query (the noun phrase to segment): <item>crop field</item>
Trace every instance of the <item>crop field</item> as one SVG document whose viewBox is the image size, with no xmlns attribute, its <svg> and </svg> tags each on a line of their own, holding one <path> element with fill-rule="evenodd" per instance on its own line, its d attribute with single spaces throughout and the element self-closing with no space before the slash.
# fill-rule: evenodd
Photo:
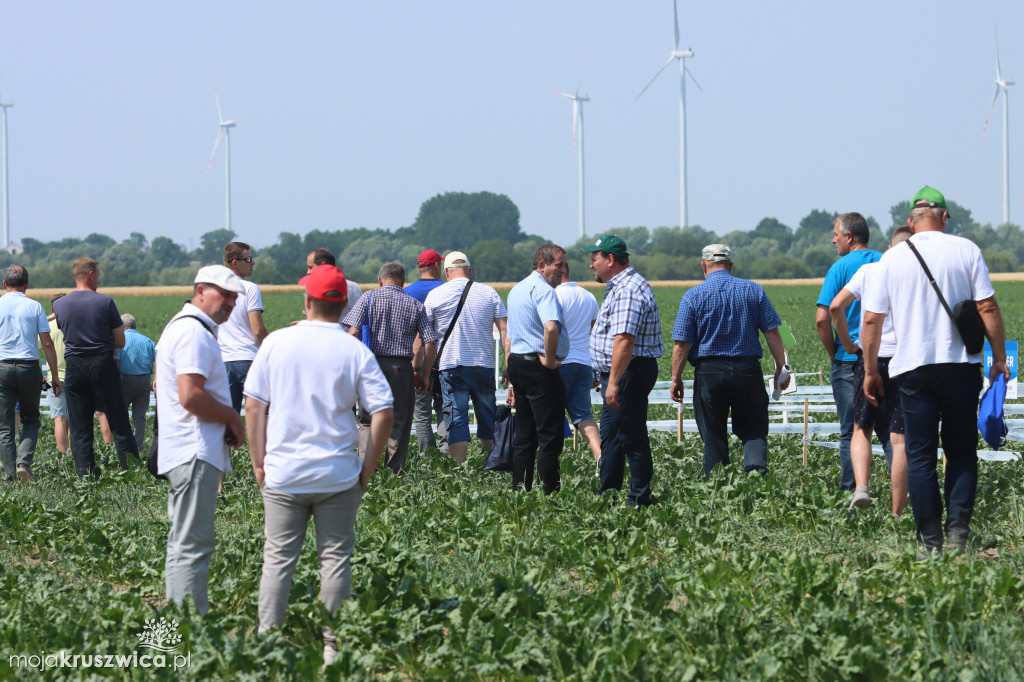
<svg viewBox="0 0 1024 682">
<path fill-rule="evenodd" d="M 916 563 L 912 514 L 896 521 L 889 512 L 888 474 L 878 460 L 872 472 L 873 507 L 847 511 L 834 450 L 811 447 L 809 467 L 802 466 L 799 437 L 770 437 L 770 475 L 745 475 L 737 466 L 704 480 L 699 437 L 653 434 L 655 506 L 638 511 L 625 508 L 623 495 L 595 496 L 594 464 L 585 446 L 562 454 L 562 492 L 552 496 L 511 493 L 509 475 L 481 472 L 483 453 L 475 444 L 464 467 L 439 454 L 411 460 L 409 471 L 400 479 L 386 470 L 376 473 L 359 511 L 352 597 L 332 619 L 319 604 L 314 537 L 309 533 L 296 573 L 285 627 L 262 637 L 255 633 L 263 538 L 263 506 L 244 447 L 233 453 L 234 470 L 217 510 L 217 544 L 210 570 L 210 612 L 164 605 L 163 567 L 167 536 L 166 485 L 139 468 L 118 472 L 112 446 L 97 445 L 106 461 L 99 482 L 78 482 L 69 458 L 56 453 L 51 424 L 44 416 L 33 483 L 0 485 L 0 678 L 85 678 L 279 680 L 336 679 L 538 679 L 559 680 L 824 679 L 1009 680 L 1024 677 L 1024 462 L 982 463 L 971 546 L 963 556 Z M 25 669 L 8 657 L 71 654 L 141 655 L 139 633 L 160 618 L 175 622 L 188 668 L 136 668 Z M 768 286 L 769 296 L 798 339 L 790 363 L 799 371 L 829 370 L 813 325 L 817 286 Z M 138 317 L 140 330 L 154 339 L 184 300 L 177 296 L 118 297 L 119 308 Z M 1009 339 L 1024 339 L 1024 282 L 996 283 Z M 264 297 L 268 325 L 272 330 L 300 318 L 301 297 L 294 293 L 270 293 Z M 660 379 L 669 379 L 672 322 L 684 288 L 658 288 L 666 345 Z M 322 672 L 320 626 L 330 622 L 342 646 L 337 664 Z M 675 416 L 673 406 L 652 408 L 651 419 Z"/>
</svg>

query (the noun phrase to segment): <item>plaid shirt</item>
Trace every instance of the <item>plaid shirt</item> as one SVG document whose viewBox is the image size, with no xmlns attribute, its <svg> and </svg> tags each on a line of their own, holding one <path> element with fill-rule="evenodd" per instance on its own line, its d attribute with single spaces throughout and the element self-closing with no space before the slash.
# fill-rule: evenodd
<svg viewBox="0 0 1024 682">
<path fill-rule="evenodd" d="M 763 353 L 757 331 L 769 331 L 780 326 L 781 320 L 761 286 L 753 282 L 735 277 L 724 269 L 709 273 L 704 283 L 690 289 L 683 295 L 673 330 L 673 340 L 692 342 L 689 358 L 698 359 L 714 356 L 735 357 L 762 357 Z"/>
<path fill-rule="evenodd" d="M 630 266 L 607 282 L 603 303 L 591 333 L 590 346 L 591 359 L 595 370 L 602 373 L 610 372 L 614 337 L 620 334 L 630 334 L 636 338 L 632 356 L 658 358 L 663 354 L 662 334 L 657 302 L 648 282 Z"/>
<path fill-rule="evenodd" d="M 424 305 L 404 292 L 402 288 L 395 285 L 388 284 L 375 291 L 364 293 L 342 322 L 342 326 L 359 328 L 366 324 L 368 315 L 373 345 L 372 349 L 375 355 L 383 357 L 412 357 L 414 340 L 418 332 L 424 345 L 436 340 L 437 336 L 426 315 Z"/>
</svg>

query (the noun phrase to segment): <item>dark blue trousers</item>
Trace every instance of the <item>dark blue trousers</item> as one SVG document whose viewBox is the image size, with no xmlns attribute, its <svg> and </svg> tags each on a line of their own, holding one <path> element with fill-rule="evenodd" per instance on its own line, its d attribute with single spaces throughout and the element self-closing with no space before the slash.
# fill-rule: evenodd
<svg viewBox="0 0 1024 682">
<path fill-rule="evenodd" d="M 633 357 L 620 381 L 619 408 L 613 408 L 605 402 L 602 409 L 600 427 L 602 453 L 599 465 L 601 485 L 598 494 L 610 489 L 621 489 L 623 483 L 625 464 L 629 463 L 631 482 L 628 500 L 630 505 L 645 506 L 650 505 L 651 483 L 653 471 L 652 455 L 647 425 L 648 397 L 656 382 L 658 373 L 657 360 L 652 358 Z M 608 375 L 602 377 L 600 389 L 603 398 L 608 382 Z"/>
<path fill-rule="evenodd" d="M 930 548 L 942 547 L 945 535 L 967 536 L 974 507 L 978 474 L 977 443 L 978 438 L 977 419 L 982 379 L 978 364 L 950 363 L 923 366 L 899 375 L 899 392 L 906 425 L 906 453 L 908 465 L 908 484 L 919 542 Z M 942 445 L 947 459 L 944 486 L 946 509 L 945 529 L 942 522 L 943 500 L 939 490 L 937 471 L 937 457 L 940 418 Z"/>
</svg>

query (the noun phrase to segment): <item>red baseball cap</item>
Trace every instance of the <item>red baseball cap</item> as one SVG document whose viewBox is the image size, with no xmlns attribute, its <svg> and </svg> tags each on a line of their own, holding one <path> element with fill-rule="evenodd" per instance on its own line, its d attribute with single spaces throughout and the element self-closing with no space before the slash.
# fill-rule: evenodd
<svg viewBox="0 0 1024 682">
<path fill-rule="evenodd" d="M 310 296 L 317 299 L 331 301 L 343 301 L 347 299 L 347 281 L 342 271 L 334 265 L 323 264 L 313 268 L 310 272 L 299 280 L 298 284 L 304 287 Z"/>
<path fill-rule="evenodd" d="M 427 249 L 420 254 L 417 260 L 417 264 L 420 266 L 429 266 L 442 261 L 443 259 L 441 255 L 436 251 L 431 249 Z"/>
</svg>

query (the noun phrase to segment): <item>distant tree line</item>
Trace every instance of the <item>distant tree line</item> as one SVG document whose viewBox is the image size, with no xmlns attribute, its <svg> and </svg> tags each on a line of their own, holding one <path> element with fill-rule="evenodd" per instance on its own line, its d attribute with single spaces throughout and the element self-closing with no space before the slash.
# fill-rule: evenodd
<svg viewBox="0 0 1024 682">
<path fill-rule="evenodd" d="M 530 271 L 533 251 L 548 240 L 521 232 L 518 207 L 506 196 L 487 192 L 467 193 L 448 192 L 424 201 L 414 224 L 394 231 L 361 227 L 335 231 L 313 230 L 303 235 L 283 231 L 274 245 L 254 249 L 256 264 L 252 279 L 263 284 L 294 284 L 305 272 L 305 256 L 317 246 L 332 250 L 347 276 L 358 283 L 374 283 L 381 264 L 394 260 L 404 264 L 411 280 L 417 278 L 416 257 L 424 249 L 465 251 L 472 262 L 475 280 L 516 282 Z M 764 217 L 751 231 L 738 230 L 719 235 L 702 227 L 622 227 L 608 230 L 623 237 L 631 251 L 631 263 L 650 280 L 701 279 L 699 253 L 706 244 L 720 242 L 732 247 L 736 275 L 758 279 L 822 277 L 837 255 L 831 241 L 836 212 L 814 209 L 794 229 L 772 217 Z M 47 242 L 32 238 L 23 239 L 24 253 L 8 258 L 29 268 L 33 288 L 74 287 L 70 264 L 81 255 L 96 258 L 101 264 L 101 284 L 107 286 L 190 285 L 197 266 L 220 262 L 223 245 L 236 238 L 246 242 L 246 236 L 221 228 L 204 234 L 197 249 L 189 250 L 163 235 L 150 241 L 137 231 L 121 243 L 99 233 Z M 1024 231 L 1012 222 L 996 227 L 976 223 L 969 210 L 951 201 L 947 231 L 974 240 L 982 249 L 991 272 L 1019 271 L 1024 263 Z M 886 229 L 870 216 L 871 247 L 884 252 L 891 231 L 909 216 L 909 201 L 892 205 Z M 593 235 L 567 246 L 572 277 L 582 281 L 590 280 L 587 257 L 577 248 L 597 238 Z"/>
</svg>

